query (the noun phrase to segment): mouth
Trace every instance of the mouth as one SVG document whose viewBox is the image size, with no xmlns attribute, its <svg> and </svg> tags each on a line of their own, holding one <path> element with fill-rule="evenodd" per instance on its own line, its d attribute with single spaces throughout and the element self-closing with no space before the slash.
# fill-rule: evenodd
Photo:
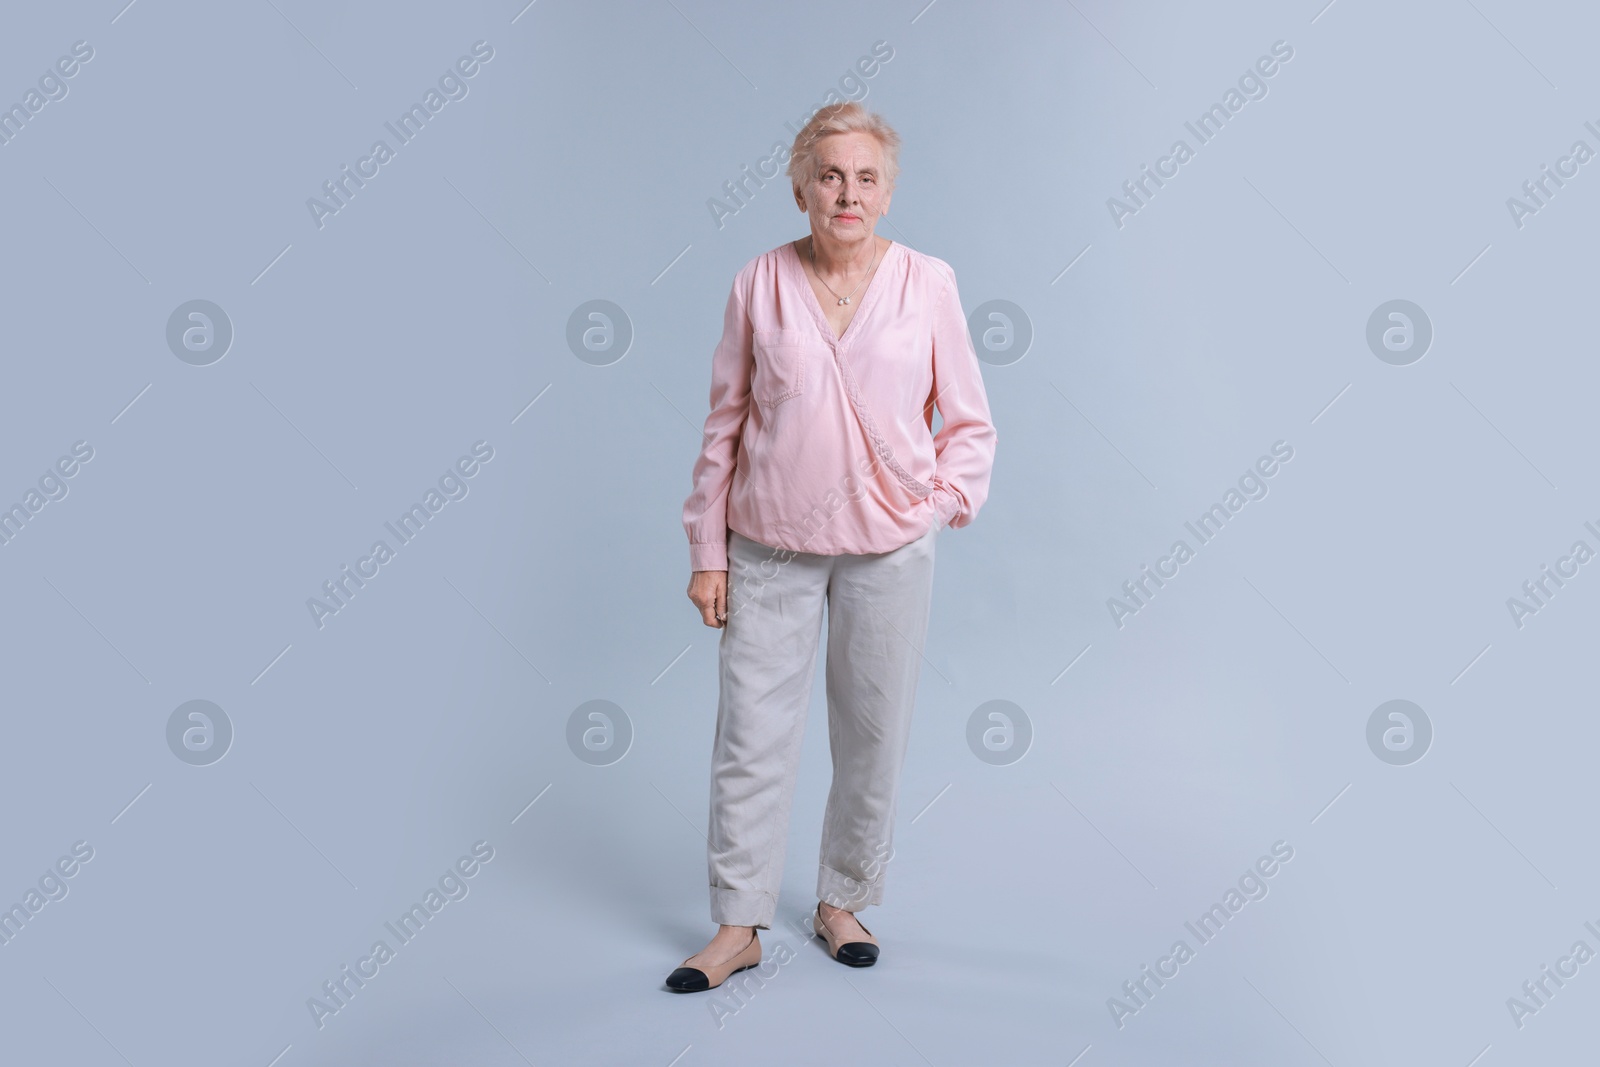
<svg viewBox="0 0 1600 1067">
<path fill-rule="evenodd" d="M 861 221 L 859 217 L 851 214 L 840 214 L 835 216 L 836 219 L 842 221 L 850 221 L 857 222 Z"/>
</svg>

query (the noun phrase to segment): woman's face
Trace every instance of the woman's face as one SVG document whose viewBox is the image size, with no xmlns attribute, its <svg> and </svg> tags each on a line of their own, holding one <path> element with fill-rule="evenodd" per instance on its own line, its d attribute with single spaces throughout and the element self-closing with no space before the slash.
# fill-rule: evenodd
<svg viewBox="0 0 1600 1067">
<path fill-rule="evenodd" d="M 869 134 L 853 132 L 829 135 L 819 142 L 816 174 L 801 188 L 802 208 L 808 211 L 813 233 L 843 242 L 857 242 L 870 236 L 879 217 L 887 214 L 892 191 L 883 180 L 881 149 L 876 138 Z"/>
</svg>

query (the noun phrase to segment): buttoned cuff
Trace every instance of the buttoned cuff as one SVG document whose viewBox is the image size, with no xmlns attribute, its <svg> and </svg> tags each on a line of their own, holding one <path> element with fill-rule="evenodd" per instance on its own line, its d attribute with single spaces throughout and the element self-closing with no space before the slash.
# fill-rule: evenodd
<svg viewBox="0 0 1600 1067">
<path fill-rule="evenodd" d="M 725 541 L 719 542 L 690 543 L 691 571 L 707 570 L 712 571 L 727 571 L 727 546 Z"/>
</svg>

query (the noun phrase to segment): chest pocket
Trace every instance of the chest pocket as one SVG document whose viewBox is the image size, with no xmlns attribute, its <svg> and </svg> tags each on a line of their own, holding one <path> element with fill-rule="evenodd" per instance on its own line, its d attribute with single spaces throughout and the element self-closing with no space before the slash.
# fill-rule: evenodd
<svg viewBox="0 0 1600 1067">
<path fill-rule="evenodd" d="M 802 332 L 797 329 L 772 329 L 753 331 L 753 345 L 754 367 L 752 385 L 752 397 L 761 405 L 771 407 L 800 394 L 805 386 L 806 356 L 802 342 Z"/>
</svg>

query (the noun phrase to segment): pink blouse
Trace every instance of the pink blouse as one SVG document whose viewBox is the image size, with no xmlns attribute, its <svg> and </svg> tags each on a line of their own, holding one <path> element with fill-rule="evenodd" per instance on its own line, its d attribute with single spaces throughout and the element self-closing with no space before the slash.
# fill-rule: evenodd
<svg viewBox="0 0 1600 1067">
<path fill-rule="evenodd" d="M 738 271 L 726 306 L 722 338 L 713 353 L 710 409 L 683 516 L 693 570 L 726 570 L 729 528 L 763 545 L 828 555 L 888 552 L 920 537 L 936 523 L 962 528 L 973 520 L 987 496 L 997 436 L 952 270 L 944 261 L 893 242 L 886 250 L 842 336 L 834 336 L 791 241 L 754 259 Z M 937 435 L 931 432 L 935 401 L 943 421 Z"/>
</svg>

